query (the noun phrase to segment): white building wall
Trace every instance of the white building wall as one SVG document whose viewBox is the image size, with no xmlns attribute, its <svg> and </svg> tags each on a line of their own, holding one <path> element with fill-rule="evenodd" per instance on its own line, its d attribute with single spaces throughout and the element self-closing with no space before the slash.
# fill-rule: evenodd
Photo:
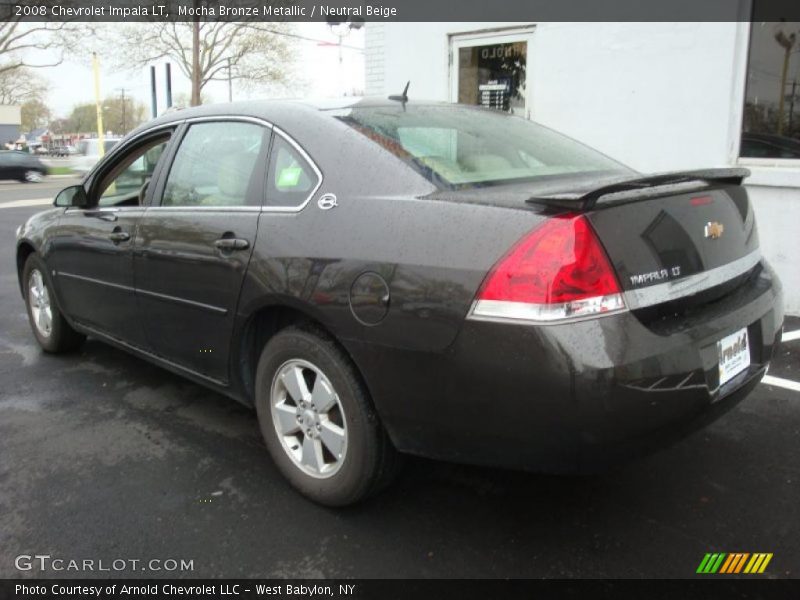
<svg viewBox="0 0 800 600">
<path fill-rule="evenodd" d="M 543 23 L 534 25 L 528 69 L 528 89 L 531 118 L 589 144 L 642 172 L 736 165 L 744 92 L 749 24 L 728 22 L 724 23 Z M 450 100 L 450 36 L 489 29 L 520 28 L 521 23 L 415 23 L 367 24 L 367 29 L 367 89 L 369 94 L 384 95 L 400 92 L 410 79 L 410 98 Z M 800 315 L 800 269 L 797 265 L 800 237 L 792 231 L 792 225 L 800 222 L 800 164 L 785 168 L 763 165 L 751 166 L 754 173 L 748 184 L 758 220 L 763 253 L 778 272 L 785 286 L 787 311 Z M 370 59 L 377 64 L 370 76 Z"/>
<path fill-rule="evenodd" d="M 365 91 L 366 95 L 379 95 L 383 93 L 384 77 L 384 35 L 385 27 L 384 23 L 369 23 L 365 31 Z"/>
</svg>

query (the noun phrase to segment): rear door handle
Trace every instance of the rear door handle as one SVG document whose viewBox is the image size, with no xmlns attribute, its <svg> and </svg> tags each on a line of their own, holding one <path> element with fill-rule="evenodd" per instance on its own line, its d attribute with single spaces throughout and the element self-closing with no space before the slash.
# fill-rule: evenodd
<svg viewBox="0 0 800 600">
<path fill-rule="evenodd" d="M 126 232 L 120 231 L 115 231 L 110 233 L 108 237 L 113 243 L 118 243 L 130 240 L 130 234 Z"/>
<path fill-rule="evenodd" d="M 243 250 L 249 248 L 249 241 L 245 239 L 235 238 L 222 238 L 217 240 L 213 243 L 218 249 L 225 250 Z"/>
</svg>

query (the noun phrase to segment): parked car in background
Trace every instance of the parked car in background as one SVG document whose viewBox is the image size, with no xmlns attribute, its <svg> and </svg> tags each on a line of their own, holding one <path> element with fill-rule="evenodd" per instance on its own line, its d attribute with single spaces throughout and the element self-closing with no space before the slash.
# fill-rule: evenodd
<svg viewBox="0 0 800 600">
<path fill-rule="evenodd" d="M 75 160 L 71 168 L 77 173 L 84 174 L 91 170 L 101 157 L 99 139 L 95 138 L 91 138 L 78 141 L 75 153 Z M 104 138 L 104 154 L 108 153 L 120 140 L 120 138 L 112 137 Z"/>
<path fill-rule="evenodd" d="M 51 152 L 50 151 L 47 146 L 43 145 L 39 145 L 34 148 L 33 153 L 37 155 L 47 155 Z"/>
<path fill-rule="evenodd" d="M 70 156 L 78 153 L 75 146 L 69 145 L 58 145 L 60 146 L 55 146 L 50 149 L 50 156 L 63 157 Z"/>
<path fill-rule="evenodd" d="M 718 418 L 748 395 L 763 377 L 780 340 L 783 316 L 781 283 L 761 255 L 753 209 L 744 186 L 745 169 L 716 169 L 644 175 L 534 122 L 489 109 L 413 101 L 387 99 L 342 100 L 328 106 L 302 102 L 257 102 L 198 107 L 160 117 L 133 132 L 92 169 L 82 183 L 62 190 L 51 209 L 31 217 L 17 231 L 16 264 L 34 338 L 48 352 L 68 351 L 91 335 L 255 407 L 266 446 L 279 469 L 300 492 L 323 504 L 344 506 L 377 491 L 389 481 L 398 451 L 453 461 L 555 472 L 591 470 L 669 443 Z"/>
<path fill-rule="evenodd" d="M 13 179 L 25 182 L 33 183 L 40 182 L 48 172 L 47 166 L 36 156 L 22 151 L 0 151 L 0 179 Z"/>
</svg>

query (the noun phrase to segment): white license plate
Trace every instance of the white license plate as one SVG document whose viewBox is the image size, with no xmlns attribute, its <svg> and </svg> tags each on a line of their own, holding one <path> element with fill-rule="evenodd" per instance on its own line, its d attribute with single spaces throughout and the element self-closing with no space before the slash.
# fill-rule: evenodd
<svg viewBox="0 0 800 600">
<path fill-rule="evenodd" d="M 730 335 L 729 335 L 717 342 L 718 355 L 719 361 L 719 385 L 722 386 L 738 374 L 748 368 L 750 364 L 750 357 L 748 332 L 746 327 Z"/>
</svg>

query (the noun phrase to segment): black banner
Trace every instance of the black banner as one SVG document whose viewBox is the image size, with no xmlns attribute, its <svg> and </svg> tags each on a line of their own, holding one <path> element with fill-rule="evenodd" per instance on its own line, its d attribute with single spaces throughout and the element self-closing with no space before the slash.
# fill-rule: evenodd
<svg viewBox="0 0 800 600">
<path fill-rule="evenodd" d="M 716 576 L 704 579 L 647 581 L 643 580 L 171 580 L 0 580 L 0 598 L 20 600 L 39 599 L 94 599 L 113 600 L 177 598 L 190 598 L 194 600 L 245 600 L 270 598 L 307 599 L 319 598 L 392 600 L 397 599 L 502 599 L 555 598 L 570 600 L 621 600 L 627 598 L 654 600 L 674 600 L 682 598 L 771 600 L 800 598 L 800 580 L 739 579 Z"/>
<path fill-rule="evenodd" d="M 381 22 L 465 21 L 469 22 L 628 21 L 800 21 L 800 3 L 796 0 L 495 0 L 483 0 L 313 0 L 0 0 L 0 20 L 121 22 L 126 21 L 270 21 L 299 22 L 303 21 L 338 22 L 355 20 Z"/>
</svg>

